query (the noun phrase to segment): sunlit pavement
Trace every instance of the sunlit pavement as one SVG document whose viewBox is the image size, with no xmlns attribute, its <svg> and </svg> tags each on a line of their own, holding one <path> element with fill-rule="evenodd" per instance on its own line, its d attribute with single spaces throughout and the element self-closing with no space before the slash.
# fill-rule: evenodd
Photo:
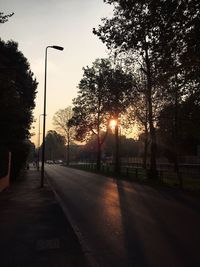
<svg viewBox="0 0 200 267">
<path fill-rule="evenodd" d="M 159 191 L 150 187 L 137 184 L 119 181 L 91 173 L 54 165 L 46 165 L 45 167 L 48 178 L 51 185 L 53 187 L 64 210 L 79 238 L 85 253 L 88 257 L 93 266 L 174 266 L 200 266 L 200 255 L 199 251 L 200 243 L 200 202 L 195 198 L 175 190 L 165 190 Z"/>
</svg>

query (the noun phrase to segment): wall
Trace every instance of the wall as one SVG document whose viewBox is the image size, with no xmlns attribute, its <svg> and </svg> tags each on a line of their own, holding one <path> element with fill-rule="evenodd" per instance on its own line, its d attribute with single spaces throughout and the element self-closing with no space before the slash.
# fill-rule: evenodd
<svg viewBox="0 0 200 267">
<path fill-rule="evenodd" d="M 1 192 L 6 188 L 9 186 L 10 180 L 10 173 L 11 159 L 11 154 L 9 151 L 9 158 L 8 171 L 7 175 L 4 177 L 0 178 L 0 192 Z"/>
</svg>

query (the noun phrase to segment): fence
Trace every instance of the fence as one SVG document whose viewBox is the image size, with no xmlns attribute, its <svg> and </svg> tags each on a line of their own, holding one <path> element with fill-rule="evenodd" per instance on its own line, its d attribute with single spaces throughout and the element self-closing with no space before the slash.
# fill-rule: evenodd
<svg viewBox="0 0 200 267">
<path fill-rule="evenodd" d="M 170 186 L 178 186 L 187 189 L 200 190 L 200 170 L 199 165 L 195 165 L 183 164 L 180 166 L 180 170 L 178 173 L 173 171 L 172 165 L 168 164 L 158 166 L 158 170 L 159 180 L 164 183 Z M 139 181 L 143 181 L 147 179 L 147 174 L 148 170 L 143 169 L 140 164 L 127 164 L 121 166 L 120 177 L 129 181 L 133 181 L 135 180 Z M 92 163 L 83 163 L 79 164 L 75 163 L 74 164 L 70 164 L 70 166 L 76 168 L 88 171 L 96 172 L 96 164 Z M 114 168 L 114 164 L 107 164 L 103 163 L 101 167 L 100 173 L 110 176 L 115 176 Z"/>
</svg>

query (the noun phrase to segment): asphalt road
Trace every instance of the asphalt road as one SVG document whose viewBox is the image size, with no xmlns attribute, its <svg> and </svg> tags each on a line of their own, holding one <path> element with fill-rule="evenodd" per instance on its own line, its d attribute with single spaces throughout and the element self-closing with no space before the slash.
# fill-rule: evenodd
<svg viewBox="0 0 200 267">
<path fill-rule="evenodd" d="M 46 165 L 45 169 L 48 175 L 50 184 L 52 185 L 62 204 L 65 211 L 81 241 L 84 250 L 93 265 L 105 267 L 110 266 L 116 267 L 120 266 L 125 267 L 134 266 L 132 267 L 154 266 L 169 267 L 200 266 L 200 203 L 193 197 L 184 194 L 176 190 L 157 190 L 147 186 L 116 180 L 99 175 L 55 165 Z"/>
</svg>

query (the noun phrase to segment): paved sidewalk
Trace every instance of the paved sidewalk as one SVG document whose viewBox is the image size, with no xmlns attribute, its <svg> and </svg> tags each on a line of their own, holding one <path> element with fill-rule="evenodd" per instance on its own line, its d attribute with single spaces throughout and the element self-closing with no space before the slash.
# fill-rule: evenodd
<svg viewBox="0 0 200 267">
<path fill-rule="evenodd" d="M 86 267 L 86 261 L 77 238 L 65 217 L 49 186 L 45 182 L 45 187 L 41 189 L 40 186 L 40 173 L 35 169 L 30 169 L 25 174 L 25 176 L 18 181 L 11 185 L 12 186 L 0 194 L 0 267 L 48 267 L 72 267 Z"/>
</svg>

